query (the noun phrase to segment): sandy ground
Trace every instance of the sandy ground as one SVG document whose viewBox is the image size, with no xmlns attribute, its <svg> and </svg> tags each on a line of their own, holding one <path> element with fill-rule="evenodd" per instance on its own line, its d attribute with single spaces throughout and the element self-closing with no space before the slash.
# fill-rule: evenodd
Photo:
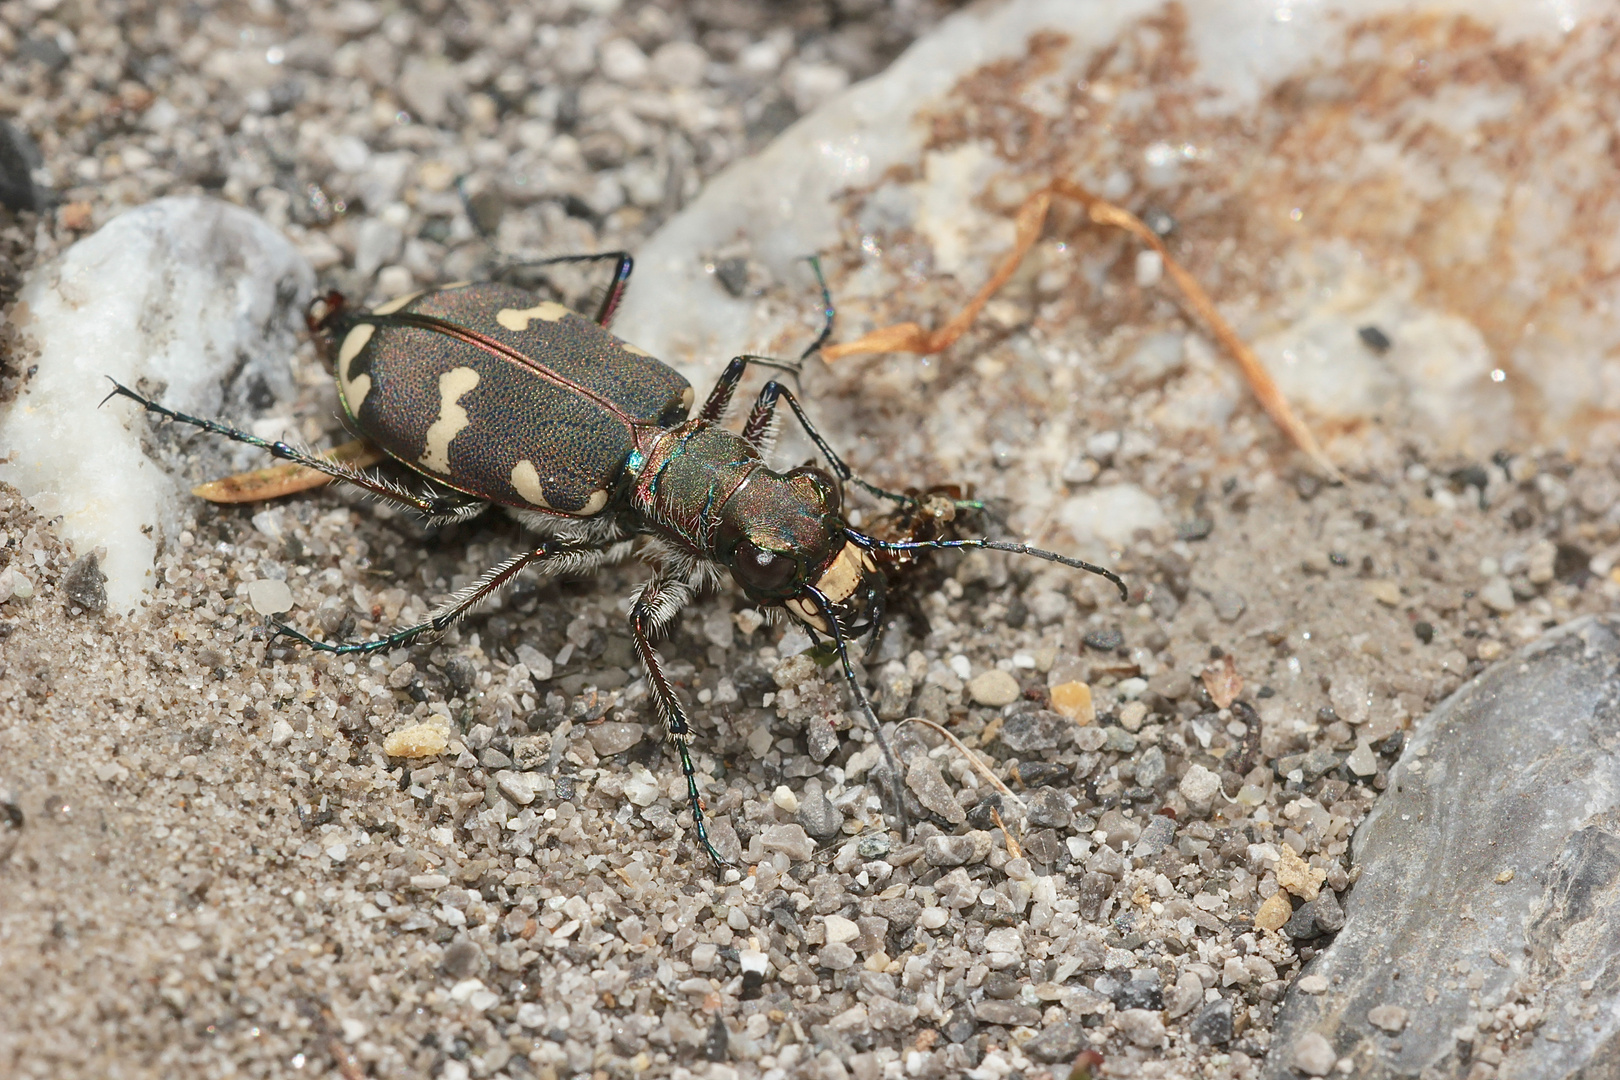
<svg viewBox="0 0 1620 1080">
<path fill-rule="evenodd" d="M 698 764 L 721 848 L 738 854 L 742 874 L 718 879 L 692 847 L 676 770 L 659 742 L 622 618 L 635 567 L 587 580 L 523 584 L 438 643 L 352 663 L 265 641 L 246 583 L 285 577 L 302 625 L 357 636 L 407 620 L 523 542 L 517 526 L 496 518 L 435 532 L 337 491 L 266 508 L 206 507 L 160 555 L 160 581 L 136 618 L 100 612 L 77 558 L 14 492 L 0 493 L 6 557 L 35 589 L 5 602 L 0 649 L 0 1071 L 19 1076 L 846 1076 L 1064 1073 L 1031 1045 L 1100 1049 L 1112 1075 L 1245 1076 L 1267 1051 L 1275 1004 L 1313 946 L 1254 926 L 1292 866 L 1335 892 L 1351 886 L 1347 836 L 1383 786 L 1394 734 L 1510 646 L 1612 600 L 1612 463 L 1553 451 L 1449 453 L 1416 428 L 1389 427 L 1342 487 L 1323 484 L 1246 403 L 1225 430 L 1168 432 L 1152 422 L 1155 395 L 1204 369 L 1143 374 L 1137 341 L 1190 326 L 1175 302 L 1140 294 L 1116 249 L 1090 299 L 1038 280 L 958 351 L 928 368 L 853 366 L 807 373 L 807 395 L 859 469 L 893 487 L 958 482 L 1008 504 L 1021 533 L 1051 533 L 1009 459 L 1062 470 L 1075 450 L 1038 440 L 1052 401 L 1075 401 L 1097 441 L 1061 480 L 1064 493 L 1127 487 L 1151 493 L 1166 515 L 1114 554 L 1133 591 L 1125 606 L 1096 581 L 1035 563 L 980 557 L 935 561 L 905 581 L 899 620 L 866 670 L 886 721 L 919 714 L 947 725 L 1030 805 L 1010 839 L 984 806 L 989 790 L 959 753 L 916 724 L 891 730 L 920 800 L 916 834 L 894 834 L 868 781 L 875 758 L 832 682 L 728 587 L 694 605 L 662 648 L 699 724 Z M 200 155 L 179 136 L 146 174 L 90 137 L 138 88 L 96 69 L 120 55 L 111 13 L 65 4 L 52 15 L 12 2 L 0 51 L 14 57 L 71 28 L 82 52 L 59 66 L 7 64 L 5 100 L 26 113 L 68 203 L 48 215 L 0 218 L 10 281 L 124 202 L 198 186 L 279 212 L 224 154 L 344 116 L 356 87 L 398 71 L 306 72 L 301 106 L 219 117 L 202 92 L 231 82 L 159 14 L 126 13 L 149 81 L 218 138 Z M 536 209 L 547 243 L 585 248 L 635 242 L 686 198 L 679 177 L 642 207 Z M 720 56 L 725 14 L 649 7 L 567 15 L 583 39 L 699 40 Z M 821 42 L 811 61 L 859 78 L 893 52 L 846 4 L 788 43 Z M 211 40 L 306 42 L 307 19 L 242 8 L 198 13 Z M 409 762 L 382 752 L 389 732 L 436 717 L 452 731 L 444 756 Z M 295 359 L 295 416 L 326 425 L 335 399 L 308 348 Z M 740 80 L 706 91 L 736 113 L 717 128 L 741 154 L 758 86 Z M 1049 711 L 1053 687 L 1087 682 L 1100 708 L 1087 725 Z M 1234 289 L 1265 276 L 1272 237 L 1255 227 L 1253 257 L 1220 268 Z M 336 40 L 392 40 L 405 67 L 420 29 L 380 20 Z M 1085 322 L 1129 327 L 1083 356 L 1070 346 L 1075 302 Z M 986 705 L 974 679 L 999 669 L 1017 682 L 1017 704 Z M 159 433 L 177 467 L 205 480 L 215 458 Z M 1174 838 L 1150 855 L 1123 853 L 1169 808 Z M 280 210 L 307 248 L 343 227 Z M 336 242 L 328 279 L 352 287 L 355 246 Z M 1185 792 L 1202 769 L 1222 782 L 1213 808 Z M 938 856 L 945 835 L 963 836 L 964 867 Z M 77 77 L 98 96 L 96 108 L 62 99 Z M 576 108 L 587 108 L 600 74 L 580 72 Z M 455 32 L 474 54 L 486 11 Z M 933 311 L 952 298 L 921 289 L 905 301 Z M 760 302 L 793 305 L 804 295 L 780 285 Z M 768 83 L 784 103 L 805 80 Z M 188 160 L 223 172 L 188 177 Z"/>
</svg>

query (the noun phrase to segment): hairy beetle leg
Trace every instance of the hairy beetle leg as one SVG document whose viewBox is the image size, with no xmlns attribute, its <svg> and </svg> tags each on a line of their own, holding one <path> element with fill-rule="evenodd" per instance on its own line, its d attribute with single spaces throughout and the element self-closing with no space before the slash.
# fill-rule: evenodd
<svg viewBox="0 0 1620 1080">
<path fill-rule="evenodd" d="M 453 595 L 423 622 L 390 633 L 374 641 L 342 643 L 320 642 L 285 623 L 274 623 L 278 635 L 292 638 L 317 651 L 342 655 L 365 655 L 407 646 L 423 636 L 442 632 L 464 617 L 483 600 L 508 584 L 527 566 L 538 563 L 543 572 L 588 572 L 625 553 L 626 548 L 617 540 L 595 545 L 548 541 L 531 550 L 512 557 L 485 572 L 477 581 Z"/>
<path fill-rule="evenodd" d="M 436 520 L 462 520 L 473 509 L 482 510 L 483 503 L 466 504 L 465 498 L 454 498 L 455 506 L 450 506 L 445 496 L 420 496 L 359 470 L 319 455 L 307 452 L 282 441 L 267 440 L 218 421 L 193 416 L 170 409 L 110 378 L 114 387 L 101 404 L 115 397 L 125 397 L 139 404 L 148 412 L 165 419 L 198 428 L 209 433 L 264 450 L 276 458 L 321 472 L 337 480 L 346 481 L 389 501 L 412 508 Z"/>
</svg>

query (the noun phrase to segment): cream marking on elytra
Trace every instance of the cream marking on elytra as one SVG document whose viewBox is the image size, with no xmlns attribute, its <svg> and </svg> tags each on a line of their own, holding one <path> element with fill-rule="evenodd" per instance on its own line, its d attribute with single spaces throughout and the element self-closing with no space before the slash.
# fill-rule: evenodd
<svg viewBox="0 0 1620 1080">
<path fill-rule="evenodd" d="M 352 414 L 357 414 L 371 388 L 372 382 L 369 375 L 364 373 L 349 381 L 339 386 L 348 411 Z"/>
<path fill-rule="evenodd" d="M 651 358 L 651 354 L 640 348 L 630 343 L 621 340 L 620 345 L 625 351 L 638 356 Z"/>
<path fill-rule="evenodd" d="M 695 392 L 693 387 L 689 385 L 682 391 L 681 402 L 683 408 L 690 410 L 695 400 Z"/>
<path fill-rule="evenodd" d="M 577 513 L 581 516 L 593 516 L 601 511 L 607 503 L 608 495 L 606 489 L 596 489 L 587 499 L 585 503 Z"/>
<path fill-rule="evenodd" d="M 865 551 L 852 543 L 846 543 L 834 561 L 819 578 L 816 587 L 831 603 L 841 603 L 854 593 L 862 581 L 865 571 L 871 570 L 874 565 Z"/>
<path fill-rule="evenodd" d="M 375 331 L 375 327 L 368 323 L 360 323 L 353 327 L 344 338 L 339 351 L 337 368 L 344 383 L 350 381 L 349 366 L 371 339 Z"/>
<path fill-rule="evenodd" d="M 522 332 L 527 330 L 531 321 L 537 319 L 548 322 L 558 322 L 571 312 L 565 305 L 551 301 L 546 301 L 533 308 L 527 309 L 504 308 L 497 313 L 496 320 L 501 327 L 514 332 Z"/>
<path fill-rule="evenodd" d="M 552 508 L 546 497 L 536 469 L 529 459 L 520 459 L 513 468 L 510 477 L 512 486 L 530 505 L 548 509 Z"/>
<path fill-rule="evenodd" d="M 785 604 L 789 609 L 818 631 L 824 634 L 830 633 L 830 628 L 820 612 L 807 600 L 795 597 L 787 600 Z"/>
<path fill-rule="evenodd" d="M 475 388 L 479 381 L 479 373 L 470 367 L 458 367 L 442 374 L 439 379 L 441 405 L 438 417 L 427 430 L 424 450 L 419 460 L 424 469 L 442 474 L 448 474 L 450 470 L 448 455 L 451 442 L 471 422 L 467 412 L 459 403 L 460 399 Z"/>
<path fill-rule="evenodd" d="M 422 295 L 422 291 L 417 291 L 393 299 L 374 309 L 372 314 L 383 315 L 395 313 Z"/>
</svg>

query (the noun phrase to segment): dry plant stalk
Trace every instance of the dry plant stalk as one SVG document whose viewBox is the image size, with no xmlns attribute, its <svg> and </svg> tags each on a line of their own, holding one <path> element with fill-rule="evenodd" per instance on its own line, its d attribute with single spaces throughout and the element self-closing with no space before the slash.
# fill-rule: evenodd
<svg viewBox="0 0 1620 1080">
<path fill-rule="evenodd" d="M 1125 230 L 1159 254 L 1167 272 L 1199 319 L 1235 360 L 1260 405 L 1284 433 L 1335 483 L 1343 479 L 1304 422 L 1297 416 L 1257 356 L 1218 311 L 1211 299 L 1190 273 L 1172 257 L 1160 237 L 1133 214 L 1097 196 L 1073 181 L 1058 179 L 1028 197 L 1015 215 L 1015 243 L 984 285 L 953 318 L 932 332 L 911 321 L 875 329 L 853 341 L 824 347 L 821 354 L 828 362 L 860 353 L 901 352 L 932 355 L 950 346 L 967 331 L 991 297 L 1011 278 L 1042 232 L 1054 197 L 1066 198 L 1081 204 L 1092 222 Z"/>
<path fill-rule="evenodd" d="M 953 734 L 937 723 L 920 717 L 910 717 L 900 721 L 900 724 L 912 723 L 924 725 L 944 736 L 985 779 L 1000 793 L 1006 797 L 1023 813 L 1027 814 L 1027 810 L 1023 802 L 1005 783 L 995 776 L 993 772 Z"/>
<path fill-rule="evenodd" d="M 237 474 L 196 486 L 191 493 L 210 502 L 225 504 L 255 502 L 277 498 L 322 486 L 333 481 L 330 475 L 306 466 L 286 463 Z M 385 455 L 368 441 L 357 438 L 325 452 L 321 457 L 358 468 L 366 468 L 380 463 Z"/>
</svg>

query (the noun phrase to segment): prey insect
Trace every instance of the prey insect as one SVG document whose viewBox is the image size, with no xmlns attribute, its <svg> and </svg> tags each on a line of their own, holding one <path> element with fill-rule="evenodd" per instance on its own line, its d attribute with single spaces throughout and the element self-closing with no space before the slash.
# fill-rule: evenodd
<svg viewBox="0 0 1620 1080">
<path fill-rule="evenodd" d="M 1102 575 L 1125 592 L 1123 581 L 1106 568 L 1022 544 L 983 538 L 884 539 L 851 526 L 842 508 L 845 484 L 902 507 L 916 501 L 858 478 L 819 433 L 790 389 L 774 376 L 763 384 L 739 432 L 721 424 L 749 367 L 791 374 L 829 338 L 835 317 L 831 298 L 814 259 L 826 319 L 822 332 L 794 362 L 747 354 L 733 358 L 694 416 L 694 389 L 679 373 L 606 330 L 634 266 L 628 253 L 548 259 L 547 263 L 614 261 L 614 279 L 593 319 L 527 291 L 500 283 L 458 284 L 401 297 L 370 311 L 353 310 L 335 293 L 311 305 L 310 329 L 335 355 L 335 378 L 347 417 L 366 440 L 421 478 L 421 488 L 407 488 L 355 466 L 173 410 L 117 382 L 111 395 L 131 399 L 152 414 L 265 450 L 278 459 L 350 484 L 441 524 L 464 521 L 498 504 L 536 536 L 534 546 L 494 566 L 422 621 L 364 642 L 326 643 L 284 623 L 276 631 L 317 651 L 362 655 L 401 647 L 446 629 L 523 571 L 580 574 L 639 552 L 653 567 L 652 577 L 635 592 L 629 614 L 629 632 L 658 714 L 679 758 L 696 838 L 717 865 L 726 862 L 711 842 L 690 746 L 694 731 L 653 641 L 698 592 L 727 570 L 751 602 L 784 610 L 838 658 L 848 689 L 881 745 L 882 733 L 850 659 L 849 643 L 881 627 L 886 593 L 880 561 L 925 549 L 978 548 L 1024 554 Z M 784 402 L 826 463 L 775 471 L 765 460 L 778 412 Z M 904 808 L 893 758 L 884 744 L 890 787 L 904 825 Z"/>
</svg>

